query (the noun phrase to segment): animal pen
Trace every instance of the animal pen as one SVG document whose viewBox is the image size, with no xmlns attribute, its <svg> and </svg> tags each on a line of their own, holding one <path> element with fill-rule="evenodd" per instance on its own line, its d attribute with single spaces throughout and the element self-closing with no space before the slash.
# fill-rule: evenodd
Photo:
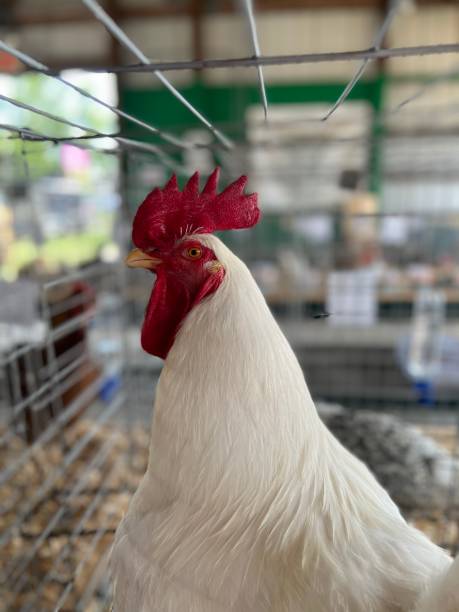
<svg viewBox="0 0 459 612">
<path fill-rule="evenodd" d="M 152 283 L 141 271 L 126 275 L 122 260 L 130 245 L 129 227 L 135 210 L 150 189 L 175 172 L 180 179 L 198 168 L 205 177 L 218 164 L 228 179 L 248 173 L 251 190 L 259 192 L 264 219 L 258 228 L 225 238 L 250 267 L 297 354 L 323 418 L 338 438 L 369 465 L 409 518 L 431 538 L 455 553 L 459 546 L 459 437 L 457 433 L 459 339 L 459 275 L 453 256 L 458 257 L 459 181 L 457 176 L 459 127 L 457 7 L 447 1 L 439 8 L 427 2 L 353 2 L 364 11 L 336 9 L 347 2 L 292 2 L 285 17 L 276 2 L 261 2 L 255 19 L 252 1 L 178 4 L 164 9 L 167 23 L 154 31 L 168 50 L 169 27 L 178 38 L 185 18 L 198 42 L 175 55 L 155 61 L 141 43 L 148 39 L 139 26 L 139 41 L 129 20 L 160 16 L 162 4 L 85 0 L 63 3 L 75 20 L 96 28 L 87 36 L 111 36 L 112 64 L 66 62 L 62 40 L 55 53 L 56 64 L 49 67 L 34 49 L 33 36 L 22 49 L 8 28 L 47 26 L 46 18 L 58 19 L 44 2 L 9 1 L 0 46 L 2 66 L 15 80 L 34 73 L 40 81 L 71 90 L 88 109 L 114 116 L 119 124 L 108 132 L 76 120 L 58 98 L 47 108 L 36 104 L 33 97 L 0 91 L 0 110 L 15 109 L 16 122 L 3 120 L 0 177 L 5 194 L 0 220 L 15 217 L 18 200 L 30 234 L 42 236 L 47 200 L 33 196 L 38 188 L 34 169 L 39 157 L 76 149 L 108 166 L 118 195 L 111 245 L 82 265 L 65 265 L 56 270 L 32 264 L 15 279 L 6 276 L 0 286 L 0 609 L 13 611 L 104 610 L 110 605 L 108 557 L 114 532 L 147 465 L 151 406 L 161 362 L 141 353 L 137 331 Z M 113 74 L 128 85 L 134 77 L 159 85 L 143 97 L 126 84 L 115 104 L 76 83 L 66 68 Z M 452 30 L 418 38 L 436 18 L 443 24 L 456 23 Z M 324 74 L 335 74 L 338 65 L 348 84 L 317 85 Z M 276 32 L 288 19 L 293 42 L 275 45 Z M 356 18 L 361 49 L 354 49 L 343 31 L 353 26 Z M 82 213 L 79 207 L 66 206 L 67 224 Z M 48 129 L 31 128 L 30 117 L 40 115 Z M 307 73 L 310 85 L 301 89 L 290 83 Z M 22 175 L 20 198 L 10 177 Z M 294 49 L 300 28 L 305 28 L 305 43 Z M 182 86 L 181 76 L 192 74 L 195 84 Z M 331 38 L 332 31 L 343 35 L 343 47 Z M 338 10 L 334 22 L 323 3 Z M 246 55 L 234 51 L 235 40 Z M 5 261 L 6 241 L 0 251 Z"/>
</svg>

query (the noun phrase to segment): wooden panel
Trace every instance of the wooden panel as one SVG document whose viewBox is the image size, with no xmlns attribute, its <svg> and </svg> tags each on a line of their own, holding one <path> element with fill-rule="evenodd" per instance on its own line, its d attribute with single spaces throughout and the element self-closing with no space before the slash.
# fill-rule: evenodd
<svg viewBox="0 0 459 612">
<path fill-rule="evenodd" d="M 91 21 L 93 17 L 90 12 L 78 6 L 70 5 L 63 10 L 37 10 L 18 1 L 14 13 L 15 22 L 19 25 L 46 24 L 50 25 L 69 22 L 84 22 Z M 331 8 L 353 9 L 366 8 L 375 8 L 382 9 L 384 5 L 384 0 L 255 0 L 257 12 L 268 11 L 282 11 L 296 9 L 318 9 L 327 10 Z M 120 3 L 119 14 L 119 19 L 152 18 L 158 18 L 182 15 L 193 15 L 192 1 L 181 4 L 172 3 L 156 4 L 137 4 L 129 5 L 125 3 Z M 235 12 L 235 4 L 231 1 L 227 1 L 217 4 L 213 12 L 224 13 Z M 417 0 L 418 4 L 425 5 L 438 5 L 437 0 Z M 456 5 L 456 0 L 442 0 L 442 4 Z"/>
<path fill-rule="evenodd" d="M 94 20 L 91 24 L 63 24 L 57 28 L 49 28 L 43 25 L 26 28 L 20 31 L 18 47 L 27 53 L 43 62 L 51 62 L 55 59 L 68 64 L 74 58 L 79 58 L 80 63 L 93 61 L 97 58 L 107 58 L 109 50 L 109 36 L 105 29 Z"/>
<path fill-rule="evenodd" d="M 395 47 L 425 45 L 433 45 L 457 41 L 457 26 L 459 22 L 459 4 L 449 5 L 442 1 L 433 6 L 425 6 L 398 14 L 388 34 L 387 39 L 388 46 Z M 446 54 L 439 56 L 432 56 L 390 59 L 387 63 L 389 73 L 399 75 L 420 74 L 436 74 L 453 69 L 457 64 L 457 54 Z"/>
<path fill-rule="evenodd" d="M 366 9 L 355 11 L 337 10 L 316 11 L 296 10 L 285 11 L 281 13 L 271 11 L 260 14 L 257 19 L 258 36 L 263 55 L 287 55 L 293 53 L 312 53 L 326 51 L 340 51 L 369 47 L 380 22 L 377 11 Z M 221 15 L 215 14 L 206 16 L 203 21 L 203 28 L 206 57 L 226 58 L 250 54 L 249 40 L 246 25 L 239 15 Z M 324 81 L 350 79 L 356 70 L 357 62 L 329 62 L 329 63 L 293 65 L 264 68 L 264 72 L 267 82 L 299 82 L 307 80 Z M 206 79 L 213 83 L 229 82 L 234 76 L 234 69 L 222 69 L 206 72 Z M 237 79 L 242 82 L 254 82 L 256 78 L 256 70 L 237 70 Z M 368 75 L 372 74 L 374 63 L 368 67 Z"/>
</svg>

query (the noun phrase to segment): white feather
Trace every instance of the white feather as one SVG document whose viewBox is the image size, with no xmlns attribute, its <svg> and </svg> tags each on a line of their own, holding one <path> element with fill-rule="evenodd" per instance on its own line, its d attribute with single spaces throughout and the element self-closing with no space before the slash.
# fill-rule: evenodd
<svg viewBox="0 0 459 612">
<path fill-rule="evenodd" d="M 428 592 L 420 601 L 414 612 L 459 612 L 459 557 L 457 557 L 454 562 L 447 571 L 435 580 Z"/>
<path fill-rule="evenodd" d="M 420 593 L 451 564 L 451 559 L 419 532 L 405 523 L 398 510 L 364 465 L 340 445 L 319 419 L 297 359 L 270 312 L 247 267 L 215 237 L 195 236 L 212 249 L 227 272 L 218 291 L 193 309 L 184 322 L 165 363 L 157 389 L 148 469 L 117 534 L 112 557 L 115 612 L 405 612 L 413 609 Z"/>
</svg>

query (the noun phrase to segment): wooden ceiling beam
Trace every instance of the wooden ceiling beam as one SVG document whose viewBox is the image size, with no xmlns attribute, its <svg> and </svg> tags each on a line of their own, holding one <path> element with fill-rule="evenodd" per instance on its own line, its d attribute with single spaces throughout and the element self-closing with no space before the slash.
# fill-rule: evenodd
<svg viewBox="0 0 459 612">
<path fill-rule="evenodd" d="M 94 17 L 88 10 L 75 9 L 70 10 L 47 12 L 48 11 L 22 13 L 18 11 L 13 11 L 14 22 L 18 26 L 51 25 L 58 25 L 70 23 L 81 23 L 94 22 Z M 152 6 L 134 7 L 128 9 L 120 7 L 117 10 L 117 19 L 122 20 L 132 19 L 153 18 L 176 17 L 190 14 L 189 9 L 183 10 L 182 8 L 173 6 L 158 7 Z"/>
<path fill-rule="evenodd" d="M 255 0 L 255 6 L 257 11 L 277 11 L 299 9 L 305 9 L 312 10 L 316 9 L 341 8 L 355 9 L 356 8 L 370 8 L 379 6 L 381 0 L 284 0 Z"/>
<path fill-rule="evenodd" d="M 382 0 L 255 0 L 256 12 L 271 11 L 327 9 L 333 8 L 348 9 L 371 8 L 381 8 Z M 88 10 L 77 8 L 73 9 L 35 12 L 14 10 L 13 4 L 12 15 L 14 22 L 17 26 L 50 25 L 57 25 L 69 23 L 84 23 L 93 21 L 93 17 Z M 193 18 L 196 14 L 196 5 L 201 5 L 200 1 L 180 6 L 168 3 L 163 6 L 154 6 L 150 5 L 142 6 L 124 7 L 120 6 L 117 11 L 117 17 L 120 21 L 132 19 L 159 18 L 187 16 Z M 231 13 L 236 10 L 233 0 L 224 0 L 214 7 L 212 12 Z M 415 0 L 420 5 L 438 5 L 438 0 Z M 458 0 L 441 0 L 441 4 L 456 4 Z M 201 14 L 205 13 L 200 9 Z"/>
<path fill-rule="evenodd" d="M 301 9 L 315 9 L 338 8 L 381 8 L 385 4 L 384 0 L 255 0 L 255 6 L 257 11 L 272 10 Z M 448 4 L 457 4 L 457 0 L 415 0 L 415 3 L 421 6 L 429 5 Z M 228 10 L 231 2 L 225 0 L 225 10 Z"/>
</svg>

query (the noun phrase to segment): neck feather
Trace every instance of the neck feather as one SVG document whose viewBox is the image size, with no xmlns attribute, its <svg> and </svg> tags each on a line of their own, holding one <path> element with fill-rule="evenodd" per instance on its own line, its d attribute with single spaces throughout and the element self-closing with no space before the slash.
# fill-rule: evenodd
<svg viewBox="0 0 459 612">
<path fill-rule="evenodd" d="M 241 480 L 258 477 L 262 472 L 270 482 L 272 471 L 297 469 L 309 440 L 323 429 L 310 396 L 299 364 L 291 348 L 271 314 L 263 297 L 246 266 L 215 237 L 205 236 L 226 271 L 224 280 L 216 292 L 193 309 L 186 318 L 169 353 L 158 385 L 154 419 L 150 470 L 166 470 L 178 488 L 190 486 L 191 482 L 198 483 L 204 465 L 208 486 L 213 486 L 230 473 L 242 487 L 248 485 Z"/>
</svg>

